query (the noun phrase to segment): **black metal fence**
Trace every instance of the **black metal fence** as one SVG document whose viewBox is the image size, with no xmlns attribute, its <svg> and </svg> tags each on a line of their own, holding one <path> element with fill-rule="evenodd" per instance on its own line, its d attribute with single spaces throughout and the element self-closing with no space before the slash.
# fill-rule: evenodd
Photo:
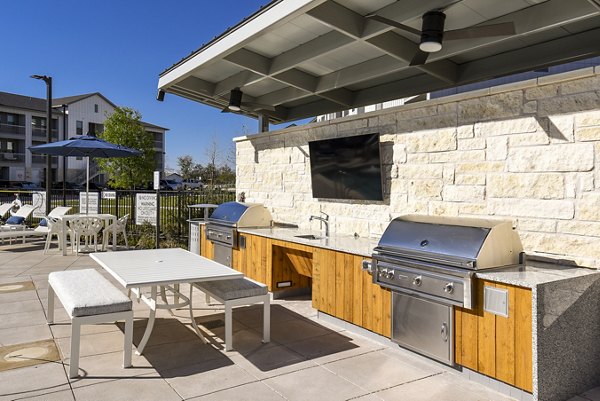
<svg viewBox="0 0 600 401">
<path fill-rule="evenodd" d="M 217 204 L 235 200 L 235 192 L 213 189 L 215 190 L 189 191 L 160 191 L 159 203 L 160 207 L 160 223 L 161 235 L 168 231 L 170 235 L 174 235 L 184 241 L 189 235 L 188 218 L 203 218 L 204 208 L 188 208 L 187 205 L 200 204 Z M 117 190 L 107 192 L 114 192 L 114 198 L 108 199 L 99 193 L 98 212 L 111 214 L 121 217 L 127 214 L 130 216 L 127 229 L 130 232 L 135 231 L 136 225 L 136 194 L 141 193 L 156 194 L 156 191 L 143 191 Z M 51 192 L 50 203 L 51 209 L 58 206 L 71 206 L 72 208 L 69 214 L 79 213 L 80 191 L 76 190 L 68 190 L 64 191 L 56 189 Z M 14 202 L 17 193 L 22 204 L 33 204 L 33 191 L 11 190 L 0 190 L 0 204 Z M 40 219 L 34 218 L 32 213 L 26 221 L 29 226 L 36 225 Z M 96 190 L 89 193 L 98 193 Z"/>
</svg>

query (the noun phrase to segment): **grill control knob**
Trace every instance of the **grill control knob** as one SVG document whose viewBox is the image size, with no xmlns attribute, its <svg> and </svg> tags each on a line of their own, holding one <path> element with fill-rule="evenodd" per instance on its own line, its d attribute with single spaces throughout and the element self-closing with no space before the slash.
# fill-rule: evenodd
<svg viewBox="0 0 600 401">
<path fill-rule="evenodd" d="M 454 283 L 447 283 L 444 288 L 444 290 L 445 292 L 450 294 L 453 293 L 454 289 Z"/>
<path fill-rule="evenodd" d="M 394 271 L 390 269 L 391 270 L 388 270 L 387 274 L 387 278 L 393 280 L 394 278 Z"/>
<path fill-rule="evenodd" d="M 421 286 L 422 282 L 422 276 L 419 276 L 415 277 L 413 281 L 413 285 L 417 286 Z"/>
</svg>

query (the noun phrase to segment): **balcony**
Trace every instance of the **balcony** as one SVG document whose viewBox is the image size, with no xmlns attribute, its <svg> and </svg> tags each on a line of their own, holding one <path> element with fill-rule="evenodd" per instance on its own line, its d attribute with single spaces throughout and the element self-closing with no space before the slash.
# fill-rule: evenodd
<svg viewBox="0 0 600 401">
<path fill-rule="evenodd" d="M 25 126 L 20 125 L 16 125 L 0 123 L 0 133 L 17 134 L 24 135 L 25 133 Z"/>
<path fill-rule="evenodd" d="M 32 164 L 40 164 L 45 165 L 46 161 L 46 155 L 33 155 L 32 153 Z M 57 156 L 53 156 L 52 159 L 52 165 L 55 166 L 57 165 Z"/>
<path fill-rule="evenodd" d="M 22 153 L 1 152 L 0 153 L 0 162 L 9 162 L 22 163 L 25 159 L 25 155 L 26 154 Z"/>
<path fill-rule="evenodd" d="M 46 137 L 46 128 L 44 127 L 34 127 L 36 126 L 32 127 L 32 136 L 36 138 L 45 139 Z M 51 130 L 52 140 L 54 141 L 58 140 L 58 131 L 57 129 L 53 129 Z"/>
</svg>

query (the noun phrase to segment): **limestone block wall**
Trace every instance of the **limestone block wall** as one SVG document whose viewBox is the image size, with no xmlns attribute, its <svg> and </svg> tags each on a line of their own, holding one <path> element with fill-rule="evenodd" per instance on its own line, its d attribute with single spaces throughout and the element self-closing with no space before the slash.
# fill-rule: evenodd
<svg viewBox="0 0 600 401">
<path fill-rule="evenodd" d="M 236 138 L 236 154 L 237 192 L 245 192 L 247 201 L 264 203 L 271 211 L 276 221 L 298 224 L 301 228 L 319 230 L 319 221 L 308 222 L 308 217 L 321 211 L 330 215 L 332 233 L 379 237 L 393 217 L 410 213 L 455 216 L 486 216 L 513 219 L 527 251 L 575 261 L 583 266 L 600 268 L 600 68 L 596 67 L 501 86 L 366 114 L 244 137 Z M 384 202 L 345 201 L 312 198 L 308 141 L 369 133 L 380 132 L 385 194 Z"/>
</svg>

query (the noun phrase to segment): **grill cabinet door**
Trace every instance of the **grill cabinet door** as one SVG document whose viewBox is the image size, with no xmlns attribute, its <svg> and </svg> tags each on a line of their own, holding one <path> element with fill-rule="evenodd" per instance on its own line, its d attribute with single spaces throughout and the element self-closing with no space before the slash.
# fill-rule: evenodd
<svg viewBox="0 0 600 401">
<path fill-rule="evenodd" d="M 392 340 L 402 346 L 453 366 L 453 320 L 452 306 L 397 292 L 392 292 Z"/>
</svg>

